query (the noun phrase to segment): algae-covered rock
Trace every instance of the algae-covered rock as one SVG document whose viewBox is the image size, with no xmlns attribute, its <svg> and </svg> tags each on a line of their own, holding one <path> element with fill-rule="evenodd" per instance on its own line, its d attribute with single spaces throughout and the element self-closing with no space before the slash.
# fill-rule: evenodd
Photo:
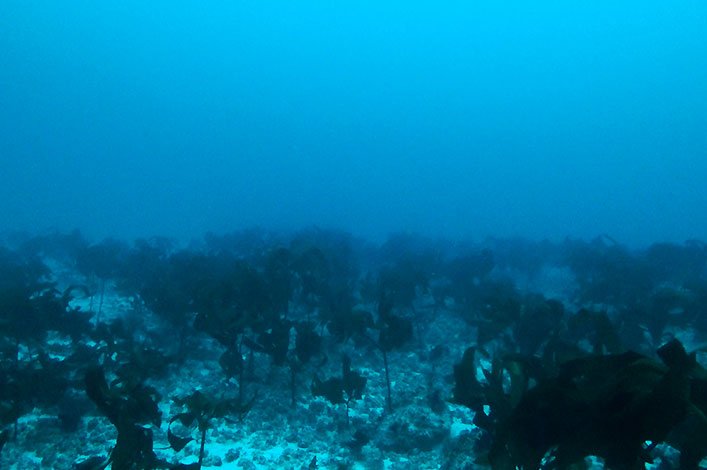
<svg viewBox="0 0 707 470">
<path fill-rule="evenodd" d="M 411 406 L 397 412 L 384 423 L 382 430 L 375 442 L 376 446 L 382 449 L 402 453 L 414 451 L 430 451 L 444 441 L 449 436 L 450 423 L 442 416 L 430 413 L 419 406 Z"/>
</svg>

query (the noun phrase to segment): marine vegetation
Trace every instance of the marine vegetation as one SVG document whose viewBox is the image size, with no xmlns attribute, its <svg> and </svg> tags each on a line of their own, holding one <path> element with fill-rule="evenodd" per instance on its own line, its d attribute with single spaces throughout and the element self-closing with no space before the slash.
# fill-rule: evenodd
<svg viewBox="0 0 707 470">
<path fill-rule="evenodd" d="M 604 355 L 592 355 L 562 363 L 556 376 L 544 377 L 516 358 L 509 358 L 502 364 L 495 362 L 491 371 L 485 371 L 487 383 L 482 384 L 475 379 L 474 348 L 468 349 L 461 363 L 455 366 L 456 385 L 453 400 L 471 408 L 477 413 L 476 423 L 492 435 L 493 442 L 488 454 L 488 461 L 494 469 L 532 468 L 572 468 L 591 455 L 602 457 L 609 468 L 643 468 L 643 463 L 652 462 L 650 452 L 658 443 L 665 442 L 681 451 L 680 468 L 696 468 L 707 452 L 707 370 L 697 363 L 694 354 L 687 354 L 681 343 L 674 339 L 659 348 L 657 352 L 660 361 L 632 352 Z M 508 373 L 510 385 L 506 388 L 501 370 Z M 529 388 L 529 378 L 537 379 L 535 385 Z M 491 411 L 486 415 L 483 406 L 489 406 Z"/>
<path fill-rule="evenodd" d="M 321 396 L 325 398 L 332 404 L 345 404 L 346 408 L 346 417 L 347 425 L 349 422 L 349 409 L 352 401 L 360 398 L 365 388 L 367 379 L 355 371 L 351 370 L 351 360 L 349 356 L 344 355 L 342 362 L 342 373 L 341 377 L 335 377 L 322 381 L 315 375 L 311 387 L 312 394 L 315 396 Z"/>
<path fill-rule="evenodd" d="M 198 461 L 195 468 L 200 469 L 203 463 L 206 438 L 206 433 L 210 426 L 213 419 L 236 415 L 240 421 L 252 407 L 255 397 L 248 404 L 242 404 L 236 399 L 215 399 L 196 391 L 189 396 L 173 399 L 178 406 L 186 408 L 184 412 L 177 414 L 170 420 L 167 437 L 171 447 L 177 452 L 181 451 L 193 439 L 189 437 L 180 437 L 173 433 L 171 427 L 174 422 L 178 421 L 186 428 L 196 425 L 200 435 L 200 444 Z"/>
<path fill-rule="evenodd" d="M 310 229 L 292 234 L 275 234 L 257 230 L 207 236 L 185 245 L 163 238 L 89 243 L 80 233 L 6 236 L 0 251 L 0 463 L 83 469 L 200 469 L 228 464 L 286 466 L 296 457 L 298 467 L 332 468 L 387 459 L 400 465 L 438 465 L 444 468 L 582 468 L 589 456 L 609 468 L 642 468 L 652 461 L 662 468 L 698 468 L 707 454 L 707 379 L 703 346 L 707 341 L 707 250 L 701 242 L 656 245 L 634 251 L 605 236 L 590 241 L 566 240 L 560 243 L 489 239 L 479 243 L 434 240 L 398 233 L 379 246 L 344 233 Z"/>
</svg>

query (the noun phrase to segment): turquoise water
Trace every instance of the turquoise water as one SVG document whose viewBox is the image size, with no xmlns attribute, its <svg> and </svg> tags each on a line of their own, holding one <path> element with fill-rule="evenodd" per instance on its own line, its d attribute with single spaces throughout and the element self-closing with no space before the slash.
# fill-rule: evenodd
<svg viewBox="0 0 707 470">
<path fill-rule="evenodd" d="M 704 237 L 707 101 L 707 8 L 703 2 L 605 1 L 579 5 L 553 1 L 403 2 L 223 2 L 199 5 L 189 2 L 51 3 L 35 5 L 9 0 L 0 4 L 0 88 L 1 228 L 13 230 L 80 229 L 96 238 L 168 235 L 187 240 L 211 230 L 220 233 L 257 226 L 278 230 L 296 230 L 311 225 L 344 230 L 381 242 L 392 232 L 405 231 L 452 238 L 521 237 L 560 240 L 566 236 L 590 239 L 603 233 L 634 246 Z"/>
<path fill-rule="evenodd" d="M 707 312 L 707 189 L 707 3 L 643 1 L 571 3 L 552 1 L 213 1 L 34 2 L 0 1 L 0 468 L 103 469 L 163 468 L 332 469 L 602 468 L 699 468 L 706 451 L 704 348 Z"/>
</svg>

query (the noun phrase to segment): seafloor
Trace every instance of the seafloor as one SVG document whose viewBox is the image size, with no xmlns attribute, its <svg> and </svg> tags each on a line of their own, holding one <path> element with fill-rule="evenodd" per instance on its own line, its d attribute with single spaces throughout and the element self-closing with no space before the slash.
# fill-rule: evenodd
<svg viewBox="0 0 707 470">
<path fill-rule="evenodd" d="M 425 323 L 422 342 L 431 345 L 446 345 L 449 352 L 433 364 L 426 360 L 430 347 L 409 351 L 392 351 L 389 356 L 391 385 L 395 393 L 393 414 L 385 411 L 386 388 L 382 360 L 376 350 L 348 348 L 353 363 L 367 379 L 366 392 L 350 408 L 350 422 L 346 424 L 345 405 L 331 405 L 323 397 L 311 397 L 308 378 L 304 377 L 299 385 L 301 394 L 294 408 L 290 404 L 290 372 L 283 368 L 271 367 L 267 357 L 255 357 L 256 378 L 247 393 L 257 393 L 257 402 L 241 421 L 218 420 L 208 432 L 204 468 L 271 469 L 309 469 L 314 456 L 320 468 L 400 469 L 437 469 L 456 455 L 468 453 L 463 443 L 474 439 L 473 413 L 465 407 L 446 402 L 452 392 L 451 369 L 473 337 L 473 329 L 456 316 L 444 311 L 435 311 L 421 299 L 417 308 Z M 75 432 L 66 433 L 61 430 L 57 418 L 38 409 L 20 418 L 17 439 L 8 443 L 0 454 L 0 469 L 71 469 L 75 463 L 96 455 L 105 455 L 115 443 L 116 430 L 105 417 L 88 414 Z M 236 380 L 226 381 L 218 361 L 221 352 L 215 341 L 204 336 L 198 350 L 199 359 L 188 360 L 164 377 L 149 381 L 164 397 L 189 395 L 195 388 L 216 394 L 236 392 Z M 131 301 L 108 289 L 103 306 L 104 320 L 131 312 Z M 177 454 L 170 450 L 156 451 L 162 457 L 186 463 L 196 462 L 199 451 L 198 442 L 193 441 Z M 350 445 L 354 432 L 361 429 L 370 430 L 375 440 L 356 451 Z M 69 348 L 64 340 L 57 338 L 47 344 L 48 353 L 61 357 Z M 324 377 L 338 375 L 341 364 L 333 360 L 320 368 L 318 373 Z M 166 422 L 155 433 L 155 448 L 167 447 Z M 172 416 L 181 410 L 165 399 L 160 405 L 163 416 Z M 432 400 L 439 400 L 440 412 L 431 412 Z M 161 329 L 148 323 L 147 328 L 153 327 L 158 335 Z M 76 302 L 87 304 L 86 298 Z"/>
<path fill-rule="evenodd" d="M 176 421 L 170 424 L 175 435 L 195 438 L 176 452 L 167 437 L 171 419 L 186 409 L 173 400 L 199 391 L 217 399 L 241 396 L 251 406 L 243 415 L 214 413 L 206 428 L 202 468 L 273 469 L 351 468 L 356 469 L 465 469 L 488 467 L 486 457 L 493 435 L 474 424 L 475 411 L 460 403 L 454 369 L 470 346 L 482 347 L 490 353 L 477 358 L 476 382 L 489 382 L 493 353 L 512 346 L 525 332 L 510 323 L 495 333 L 497 337 L 480 339 L 480 323 L 470 319 L 469 309 L 484 308 L 484 303 L 468 302 L 452 291 L 442 296 L 433 287 L 448 284 L 443 272 L 426 272 L 426 279 L 413 288 L 414 295 L 409 305 L 394 308 L 398 316 L 415 319 L 412 337 L 402 345 L 386 348 L 392 404 L 388 409 L 385 361 L 372 324 L 361 336 L 334 337 L 320 305 L 289 297 L 287 317 L 291 322 L 312 321 L 322 339 L 321 348 L 311 360 L 295 368 L 275 363 L 274 356 L 257 345 L 241 349 L 240 369 L 229 377 L 222 362 L 224 347 L 213 332 L 190 332 L 182 360 L 166 360 L 161 371 L 146 378 L 142 385 L 155 388 L 161 423 L 142 423 L 152 431 L 156 458 L 172 464 L 195 464 L 200 454 L 199 432 Z M 0 452 L 0 469 L 45 469 L 100 468 L 116 444 L 117 428 L 85 394 L 84 369 L 67 373 L 68 382 L 57 389 L 70 403 L 45 405 L 46 399 L 25 407 L 15 421 L 6 418 L 3 424 L 7 440 Z M 137 347 L 169 358 L 181 337 L 175 325 L 153 312 L 137 292 L 129 294 L 116 274 L 101 279 L 87 274 L 70 258 L 57 259 L 40 250 L 38 255 L 49 270 L 46 278 L 59 293 L 71 286 L 88 286 L 85 290 L 74 289 L 67 313 L 91 312 L 90 325 L 121 323 Z M 538 246 L 538 250 L 533 267 L 524 272 L 522 263 L 510 263 L 505 247 L 487 268 L 468 271 L 468 288 L 474 292 L 487 280 L 510 282 L 519 299 L 533 294 L 559 301 L 570 318 L 583 308 L 605 313 L 614 320 L 624 305 L 580 296 L 587 291 L 576 272 L 561 257 L 542 258 Z M 658 338 L 650 338 L 651 325 L 641 329 L 642 355 L 672 338 L 679 338 L 688 351 L 697 349 L 704 337 L 695 321 L 674 320 L 688 313 L 667 301 Z M 39 343 L 5 332 L 5 341 L 14 340 L 19 368 L 41 355 L 60 364 L 75 353 L 78 342 L 49 327 Z M 346 405 L 312 394 L 315 380 L 341 376 L 343 356 L 351 358 L 351 368 L 366 380 L 364 388 Z M 111 381 L 122 360 L 119 351 L 104 349 L 97 359 L 107 376 L 111 394 L 117 394 Z M 493 251 L 493 245 L 457 247 L 442 256 L 444 263 L 473 254 L 476 263 Z M 670 288 L 679 296 L 698 296 L 695 286 L 676 285 L 676 278 L 646 287 L 651 294 Z M 678 451 L 661 444 L 659 453 L 647 467 L 677 468 Z M 356 279 L 363 280 L 373 270 L 392 263 L 368 252 Z M 357 292 L 353 311 L 380 311 L 380 305 Z M 602 241 L 581 246 L 596 248 L 605 259 L 626 263 L 626 258 L 605 256 L 616 245 Z M 576 345 L 590 353 L 610 354 L 606 344 L 603 351 L 592 350 L 597 332 L 578 339 Z M 79 416 L 74 426 L 67 426 L 60 416 L 66 406 Z M 393 257 L 393 263 L 426 250 L 416 247 Z M 89 348 L 101 348 L 99 339 L 84 337 L 79 342 Z M 587 456 L 586 467 L 602 468 L 602 457 Z M 294 333 L 289 338 L 288 355 L 297 347 Z M 32 385 L 40 389 L 56 385 L 37 381 Z M 12 384 L 3 380 L 5 402 Z M 17 241 L 7 253 L 20 252 Z M 704 281 L 704 266 L 700 266 L 698 279 Z M 536 347 L 538 357 L 547 344 Z M 624 250 L 639 259 L 644 255 Z M 439 243 L 429 247 L 438 253 Z M 249 336 L 247 328 L 238 335 Z"/>
</svg>

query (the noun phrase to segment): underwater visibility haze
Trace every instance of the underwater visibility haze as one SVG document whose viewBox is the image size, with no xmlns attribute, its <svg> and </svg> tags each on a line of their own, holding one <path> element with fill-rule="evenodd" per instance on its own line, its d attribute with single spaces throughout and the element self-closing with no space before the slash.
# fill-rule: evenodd
<svg viewBox="0 0 707 470">
<path fill-rule="evenodd" d="M 705 238 L 707 197 L 707 5 L 699 1 L 561 2 L 557 1 L 387 2 L 362 1 L 66 2 L 26 2 L 7 0 L 0 4 L 0 229 L 33 231 L 79 228 L 94 237 L 166 235 L 184 238 L 254 226 L 290 230 L 312 225 L 342 229 L 379 240 L 398 230 L 437 236 L 522 236 L 532 238 L 592 237 L 604 233 L 630 244 Z"/>
<path fill-rule="evenodd" d="M 36 1 L 0 0 L 0 468 L 13 470 L 402 469 L 707 469 L 707 1 L 300 1 Z"/>
</svg>

